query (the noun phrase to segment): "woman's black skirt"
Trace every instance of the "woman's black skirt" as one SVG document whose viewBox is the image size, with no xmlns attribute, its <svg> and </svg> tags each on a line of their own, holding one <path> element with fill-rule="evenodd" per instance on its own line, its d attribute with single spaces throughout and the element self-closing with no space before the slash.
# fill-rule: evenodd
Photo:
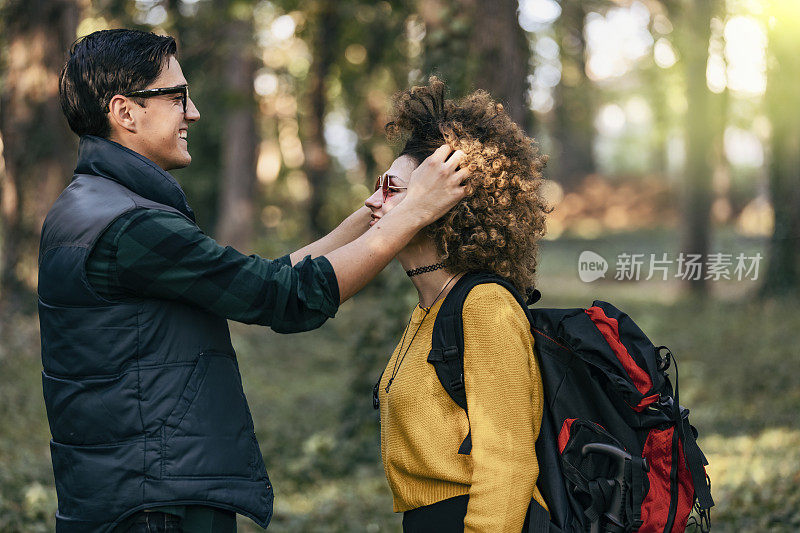
<svg viewBox="0 0 800 533">
<path fill-rule="evenodd" d="M 430 505 L 421 507 L 405 512 L 403 518 L 403 533 L 464 533 L 464 519 L 466 515 L 469 496 L 463 495 L 444 500 Z M 526 515 L 525 521 L 521 532 L 528 532 L 530 515 Z"/>
<path fill-rule="evenodd" d="M 469 496 L 462 495 L 437 502 L 433 504 L 413 509 L 404 513 L 403 520 L 403 533 L 464 533 L 464 519 L 466 514 Z"/>
</svg>

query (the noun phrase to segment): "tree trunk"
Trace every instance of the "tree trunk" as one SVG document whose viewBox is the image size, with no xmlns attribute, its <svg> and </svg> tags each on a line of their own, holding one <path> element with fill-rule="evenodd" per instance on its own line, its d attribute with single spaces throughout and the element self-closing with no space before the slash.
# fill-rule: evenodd
<svg viewBox="0 0 800 533">
<path fill-rule="evenodd" d="M 449 5 L 438 0 L 427 0 L 418 3 L 419 13 L 425 24 L 425 55 L 423 63 L 423 75 L 436 74 L 445 80 L 453 96 L 459 97 L 476 89 L 483 89 L 504 106 L 510 117 L 527 132 L 531 132 L 533 120 L 527 100 L 529 71 L 531 55 L 527 36 L 519 23 L 517 0 L 499 0 L 495 2 L 487 2 L 480 0 L 460 0 L 457 4 Z"/>
<path fill-rule="evenodd" d="M 554 136 L 556 143 L 554 150 L 554 172 L 561 184 L 567 189 L 572 189 L 578 185 L 587 174 L 593 173 L 596 169 L 593 151 L 594 129 L 594 121 L 596 106 L 594 95 L 595 89 L 586 74 L 586 44 L 583 32 L 587 6 L 580 2 L 563 2 L 561 15 L 556 23 L 556 33 L 558 41 L 562 66 L 562 79 L 555 89 L 555 123 Z"/>
<path fill-rule="evenodd" d="M 775 216 L 775 225 L 770 243 L 766 274 L 762 291 L 762 296 L 797 296 L 800 285 L 800 192 L 798 185 L 800 181 L 800 154 L 797 149 L 800 144 L 800 132 L 796 125 L 793 132 L 774 130 L 771 145 L 771 160 L 769 165 L 770 189 Z"/>
<path fill-rule="evenodd" d="M 526 97 L 528 90 L 528 76 L 531 54 L 527 35 L 520 25 L 518 18 L 518 0 L 498 0 L 493 2 L 475 1 L 473 21 L 480 24 L 480 31 L 474 31 L 471 43 L 470 57 L 475 58 L 477 63 L 473 79 L 474 88 L 487 90 L 497 101 L 502 102 L 511 118 L 524 130 L 530 132 L 531 114 Z"/>
<path fill-rule="evenodd" d="M 434 74 L 444 78 L 453 97 L 459 97 L 476 89 L 487 90 L 496 101 L 501 102 L 513 120 L 529 133 L 532 129 L 532 116 L 527 102 L 528 76 L 531 55 L 527 35 L 518 23 L 518 0 L 501 0 L 490 2 L 479 0 L 462 0 L 451 5 L 440 0 L 426 0 L 417 3 L 419 13 L 426 27 L 423 68 L 423 77 Z"/>
<path fill-rule="evenodd" d="M 309 206 L 310 226 L 314 238 L 321 237 L 331 229 L 325 218 L 324 207 L 330 184 L 331 171 L 330 160 L 324 135 L 324 122 L 327 110 L 327 88 L 326 79 L 335 60 L 335 43 L 339 28 L 339 16 L 335 0 L 323 0 L 319 3 L 316 21 L 316 30 L 313 41 L 313 59 L 309 77 L 308 100 L 308 110 L 304 125 L 305 133 L 305 169 L 311 189 Z"/>
<path fill-rule="evenodd" d="M 256 179 L 256 152 L 258 144 L 254 99 L 254 81 L 256 66 L 252 51 L 253 27 L 252 20 L 234 20 L 226 22 L 224 43 L 222 47 L 223 59 L 223 75 L 226 82 L 227 93 L 223 99 L 223 104 L 227 109 L 221 142 L 222 175 L 218 207 L 218 220 L 215 235 L 222 244 L 229 245 L 241 251 L 249 250 L 252 244 L 255 205 L 254 194 Z"/>
<path fill-rule="evenodd" d="M 34 288 L 39 236 L 44 217 L 55 199 L 70 179 L 75 161 L 76 138 L 70 131 L 60 108 L 58 94 L 58 77 L 71 44 L 75 39 L 81 9 L 75 1 L 9 0 L 3 10 L 2 42 L 7 48 L 7 61 L 0 104 L 0 133 L 2 137 L 5 171 L 2 182 L 2 264 L 0 268 L 0 298 L 6 306 L 11 306 L 16 298 Z"/>
<path fill-rule="evenodd" d="M 797 90 L 796 81 L 800 75 L 800 61 L 796 48 L 796 37 L 800 27 L 800 6 L 793 2 L 778 2 L 783 11 L 769 30 L 769 50 L 773 59 L 769 73 L 766 97 L 767 111 L 772 127 L 769 168 L 770 191 L 774 213 L 774 229 L 769 248 L 766 274 L 762 288 L 762 296 L 769 297 L 783 295 L 800 296 L 800 186 L 800 122 L 794 110 L 800 108 L 800 94 Z"/>
<path fill-rule="evenodd" d="M 711 93 L 707 86 L 706 75 L 709 40 L 711 35 L 710 21 L 714 12 L 715 0 L 696 0 L 680 4 L 684 15 L 682 21 L 685 31 L 678 37 L 677 42 L 685 69 L 687 106 L 685 120 L 686 158 L 682 239 L 682 252 L 689 254 L 700 254 L 705 263 L 709 251 L 710 235 L 710 212 L 712 197 L 712 151 L 715 132 Z M 694 296 L 704 296 L 708 290 L 704 267 L 698 279 L 687 280 L 690 291 Z"/>
</svg>

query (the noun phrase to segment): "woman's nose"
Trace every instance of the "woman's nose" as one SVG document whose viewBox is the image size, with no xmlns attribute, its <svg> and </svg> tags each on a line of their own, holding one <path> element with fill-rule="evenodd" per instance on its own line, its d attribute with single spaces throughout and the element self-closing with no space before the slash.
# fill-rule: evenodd
<svg viewBox="0 0 800 533">
<path fill-rule="evenodd" d="M 378 210 L 382 205 L 382 191 L 378 190 L 365 200 L 365 206 L 371 209 Z"/>
</svg>

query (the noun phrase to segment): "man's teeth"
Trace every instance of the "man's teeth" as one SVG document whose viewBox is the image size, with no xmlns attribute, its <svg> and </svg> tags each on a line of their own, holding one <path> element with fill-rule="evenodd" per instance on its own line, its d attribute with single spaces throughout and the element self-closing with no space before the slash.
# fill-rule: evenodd
<svg viewBox="0 0 800 533">
<path fill-rule="evenodd" d="M 179 134 L 179 138 L 184 139 L 188 138 L 187 137 L 187 132 L 185 131 L 180 131 Z"/>
</svg>

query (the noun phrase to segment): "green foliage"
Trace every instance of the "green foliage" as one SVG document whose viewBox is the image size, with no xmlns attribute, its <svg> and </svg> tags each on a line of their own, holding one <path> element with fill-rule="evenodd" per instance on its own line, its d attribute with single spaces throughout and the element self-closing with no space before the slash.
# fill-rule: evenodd
<svg viewBox="0 0 800 533">
<path fill-rule="evenodd" d="M 679 358 L 683 404 L 689 405 L 709 458 L 715 498 L 714 531 L 795 531 L 800 529 L 800 430 L 796 414 L 800 406 L 797 341 L 800 322 L 797 300 L 782 299 L 754 304 L 745 285 L 732 283 L 714 284 L 715 301 L 682 300 L 678 282 L 580 284 L 573 270 L 581 250 L 591 249 L 608 258 L 622 251 L 641 253 L 678 250 L 677 234 L 661 230 L 588 241 L 563 239 L 544 243 L 539 279 L 546 306 L 585 306 L 594 298 L 609 299 L 634 316 L 655 342 L 668 344 Z M 233 335 L 259 439 L 276 491 L 275 515 L 270 531 L 397 531 L 400 517 L 391 514 L 391 497 L 380 465 L 377 415 L 371 406 L 371 391 L 415 303 L 415 294 L 400 269 L 394 264 L 364 292 L 343 306 L 338 317 L 318 331 L 284 337 L 259 327 L 233 326 Z M 325 21 L 316 18 L 324 0 L 273 0 L 130 2 L 119 0 L 92 0 L 84 15 L 110 25 L 169 32 L 179 40 L 179 57 L 202 119 L 190 132 L 193 160 L 191 168 L 175 172 L 206 231 L 216 226 L 224 118 L 235 101 L 228 98 L 221 29 L 225 22 L 252 17 L 255 22 L 254 47 L 261 71 L 277 78 L 276 94 L 258 99 L 260 138 L 277 146 L 288 136 L 304 145 L 312 45 Z M 389 165 L 396 151 L 381 134 L 394 93 L 436 72 L 448 80 L 452 97 L 464 95 L 480 66 L 467 52 L 476 23 L 457 3 L 349 0 L 333 3 L 339 23 L 331 44 L 332 62 L 327 78 L 326 114 L 339 113 L 356 136 L 356 167 L 346 168 L 334 157 L 321 217 L 331 228 L 364 198 L 375 175 Z M 0 323 L 0 532 L 52 531 L 56 502 L 48 449 L 49 430 L 41 396 L 38 328 L 35 317 L 18 314 Z M 623 103 L 632 95 L 643 95 L 653 113 L 652 132 L 636 130 L 611 140 L 609 171 L 664 172 L 667 168 L 666 141 L 685 123 L 685 54 L 667 70 L 645 58 L 620 80 L 590 81 L 582 71 L 585 51 L 559 50 L 562 70 L 580 74 L 573 83 L 555 88 L 562 108 L 541 115 L 537 126 L 560 145 L 584 146 L 585 158 L 598 142 L 593 115 L 602 103 Z M 725 119 L 729 125 L 751 130 L 755 117 L 765 110 L 775 131 L 796 132 L 796 118 L 787 102 L 796 101 L 796 77 L 779 75 L 796 67 L 796 7 L 793 0 L 782 0 L 775 4 L 777 25 L 771 27 L 770 83 L 765 99 L 732 98 Z M 290 164 L 281 145 L 277 175 L 261 184 L 257 204 L 278 209 L 279 223 L 260 229 L 255 249 L 267 256 L 279 256 L 309 237 L 307 199 L 296 191 L 305 184 L 302 163 Z M 271 63 L 269 58 L 280 51 L 257 43 L 274 20 L 288 13 L 297 24 L 287 61 Z M 668 37 L 680 51 L 694 35 L 682 16 L 687 2 L 662 1 L 647 4 L 673 21 Z M 757 193 L 757 170 L 732 169 L 729 196 L 735 212 Z M 564 33 L 582 36 L 583 11 L 604 11 L 619 3 L 582 1 L 577 18 L 559 20 L 548 30 L 564 48 Z M 729 231 L 717 231 L 712 249 L 750 253 L 764 250 L 762 242 L 738 238 Z M 167 19 L 155 27 L 144 22 L 145 9 L 166 7 Z M 257 531 L 249 521 L 241 520 L 240 531 Z M 729 12 L 748 11 L 730 0 Z M 589 171 L 593 161 L 583 161 L 580 168 Z M 704 54 L 708 46 L 688 47 Z M 0 0 L 0 11 L 13 4 Z"/>
<path fill-rule="evenodd" d="M 455 97 L 461 97 L 471 90 L 476 69 L 481 67 L 469 57 L 471 31 L 480 31 L 475 21 L 471 21 L 463 4 L 447 2 L 435 2 L 428 8 L 430 12 L 422 29 L 425 33 L 421 67 L 414 82 L 425 82 L 428 75 L 434 74 L 447 81 L 451 94 Z"/>
<path fill-rule="evenodd" d="M 796 414 L 800 406 L 800 353 L 795 348 L 800 321 L 797 301 L 776 301 L 763 305 L 746 297 L 699 301 L 677 299 L 670 283 L 579 282 L 574 268 L 578 252 L 591 248 L 607 258 L 621 250 L 673 250 L 675 236 L 660 231 L 591 241 L 547 242 L 543 248 L 539 285 L 544 295 L 543 306 L 585 306 L 594 298 L 608 299 L 635 318 L 654 342 L 669 345 L 679 361 L 682 403 L 692 408 L 692 420 L 700 432 L 700 442 L 709 459 L 713 493 L 718 504 L 713 513 L 714 532 L 766 531 L 791 532 L 800 528 L 800 426 Z M 314 531 L 398 531 L 400 517 L 391 513 L 391 498 L 380 463 L 377 418 L 371 404 L 371 391 L 417 299 L 402 271 L 394 264 L 369 289 L 344 305 L 334 319 L 315 332 L 281 336 L 261 327 L 232 324 L 232 333 L 257 433 L 276 492 L 275 514 L 270 532 Z M 0 367 L 0 530 L 12 532 L 52 531 L 56 503 L 47 443 L 49 436 L 41 394 L 37 318 L 18 316 L 3 324 Z M 764 244 L 726 236 L 717 245 L 724 249 L 751 252 Z M 240 519 L 241 532 L 261 531 L 248 520 Z"/>
<path fill-rule="evenodd" d="M 57 505 L 52 472 L 49 456 L 49 431 L 41 389 L 41 363 L 39 358 L 38 321 L 35 316 L 18 315 L 11 317 L 6 317 L 0 325 L 0 443 L 0 531 L 15 532 L 44 532 L 53 530 L 53 519 Z"/>
<path fill-rule="evenodd" d="M 382 374 L 389 356 L 393 351 L 414 307 L 418 302 L 417 296 L 398 264 L 392 264 L 382 276 L 377 279 L 359 301 L 365 300 L 367 313 L 357 332 L 356 343 L 351 357 L 350 394 L 344 402 L 340 414 L 341 426 L 337 434 L 340 442 L 341 456 L 345 473 L 349 464 L 370 464 L 375 458 L 375 439 L 379 432 L 379 422 L 376 410 L 364 409 L 365 399 L 371 401 L 373 387 Z"/>
</svg>

